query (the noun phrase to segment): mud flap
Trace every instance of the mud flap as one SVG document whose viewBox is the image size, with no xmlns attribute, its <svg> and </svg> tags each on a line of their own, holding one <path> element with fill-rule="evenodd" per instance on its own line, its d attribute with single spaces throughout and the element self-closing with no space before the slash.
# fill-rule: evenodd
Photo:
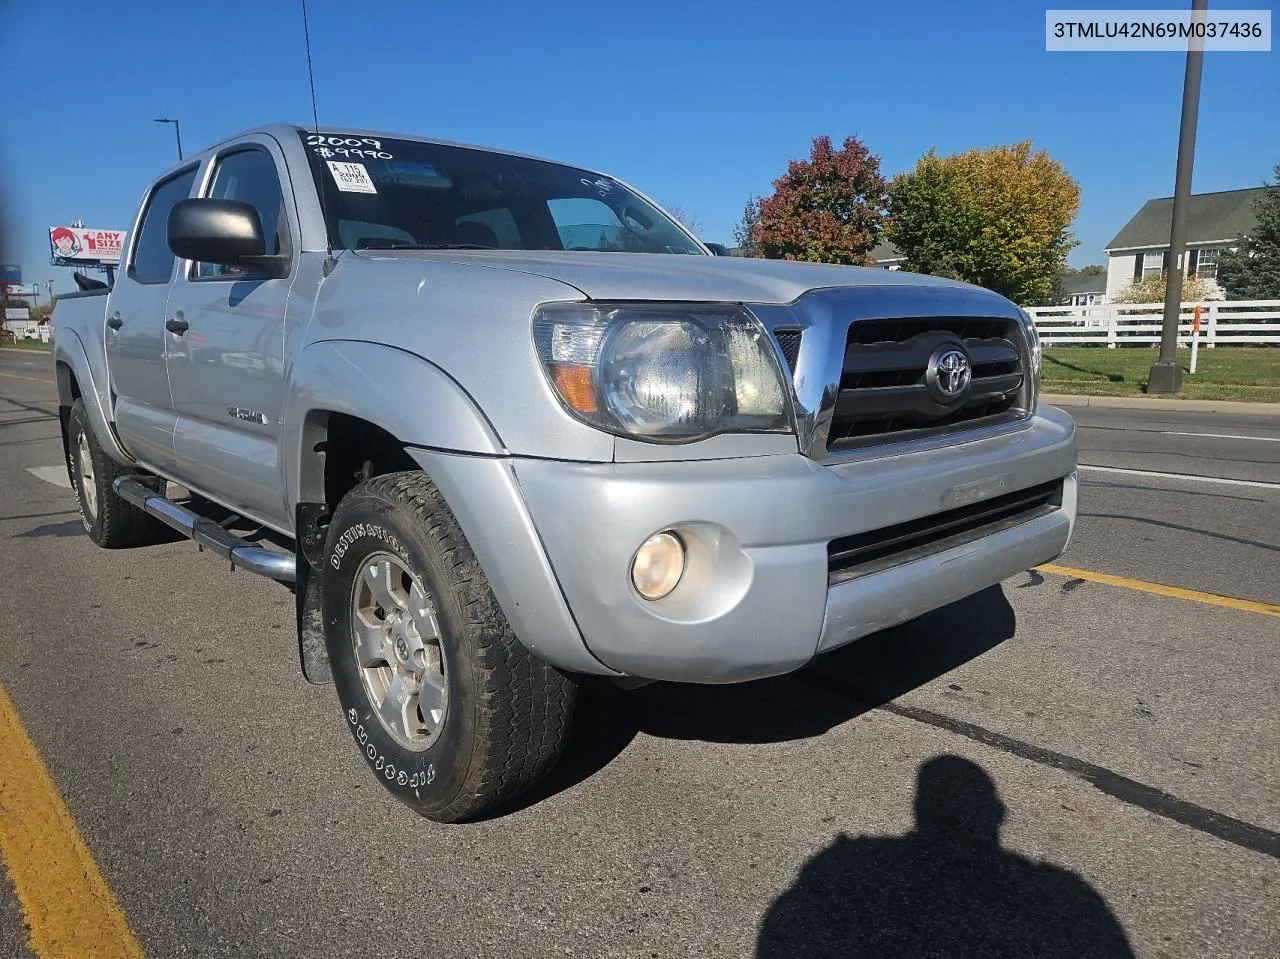
<svg viewBox="0 0 1280 959">
<path fill-rule="evenodd" d="M 324 633 L 321 606 L 321 576 L 318 568 L 322 560 L 330 511 L 325 503 L 299 503 L 296 510 L 297 549 L 298 567 L 295 591 L 300 662 L 304 678 L 312 684 L 325 685 L 333 682 Z"/>
</svg>

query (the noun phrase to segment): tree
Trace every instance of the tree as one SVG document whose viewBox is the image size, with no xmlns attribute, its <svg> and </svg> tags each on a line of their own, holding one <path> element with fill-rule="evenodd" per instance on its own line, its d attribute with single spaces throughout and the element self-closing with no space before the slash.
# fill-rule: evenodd
<svg viewBox="0 0 1280 959">
<path fill-rule="evenodd" d="M 47 301 L 32 308 L 31 313 L 31 319 L 39 321 L 51 316 L 56 303 L 57 298 L 55 296 L 51 301 Z"/>
<path fill-rule="evenodd" d="M 1147 277 L 1136 278 L 1126 287 L 1118 292 L 1113 299 L 1113 303 L 1163 303 L 1167 287 L 1168 277 L 1165 272 Z M 1198 302 L 1214 298 L 1214 289 L 1207 280 L 1194 276 L 1188 276 L 1184 278 L 1181 298 L 1182 302 Z"/>
<path fill-rule="evenodd" d="M 862 265 L 869 264 L 868 252 L 876 245 L 884 223 L 888 184 L 880 173 L 880 161 L 857 137 L 846 137 L 840 150 L 835 150 L 828 135 L 813 139 L 810 160 L 791 161 L 785 174 L 774 182 L 774 194 L 759 201 L 757 222 L 752 231 L 762 254 L 768 258 Z"/>
<path fill-rule="evenodd" d="M 1241 236 L 1236 250 L 1225 250 L 1220 254 L 1216 280 L 1229 299 L 1280 299 L 1280 163 L 1274 169 L 1276 183 L 1268 186 L 1264 193 L 1254 201 L 1253 207 L 1257 222 L 1252 232 Z"/>
<path fill-rule="evenodd" d="M 1030 141 L 939 158 L 932 148 L 911 171 L 897 176 L 890 187 L 887 237 L 905 256 L 904 269 L 958 279 L 986 287 L 1024 305 L 1047 299 L 1071 249 L 1078 244 L 1069 229 L 1079 207 L 1079 187 L 1062 166 L 1042 150 L 1034 152 Z"/>
<path fill-rule="evenodd" d="M 748 200 L 744 208 L 741 220 L 735 226 L 733 232 L 735 246 L 740 249 L 743 255 L 749 257 L 757 257 L 761 255 L 757 232 L 759 227 L 761 198 L 752 195 Z"/>
<path fill-rule="evenodd" d="M 700 238 L 704 228 L 700 220 L 693 214 L 687 213 L 680 205 L 673 205 L 664 207 L 667 213 L 680 222 L 689 231 Z"/>
</svg>

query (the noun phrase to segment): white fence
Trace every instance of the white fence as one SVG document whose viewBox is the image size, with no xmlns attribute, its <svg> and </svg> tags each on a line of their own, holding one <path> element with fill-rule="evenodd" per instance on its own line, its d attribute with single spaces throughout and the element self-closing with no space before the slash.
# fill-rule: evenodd
<svg viewBox="0 0 1280 959">
<path fill-rule="evenodd" d="M 1109 347 L 1156 344 L 1160 342 L 1163 318 L 1163 303 L 1113 304 L 1071 307 L 1036 307 L 1025 310 L 1033 319 L 1043 344 L 1047 346 L 1103 345 Z M 1212 301 L 1182 304 L 1178 340 L 1180 346 L 1189 346 L 1191 338 L 1195 307 L 1202 306 L 1201 343 L 1208 348 L 1230 345 L 1280 345 L 1280 300 Z"/>
</svg>

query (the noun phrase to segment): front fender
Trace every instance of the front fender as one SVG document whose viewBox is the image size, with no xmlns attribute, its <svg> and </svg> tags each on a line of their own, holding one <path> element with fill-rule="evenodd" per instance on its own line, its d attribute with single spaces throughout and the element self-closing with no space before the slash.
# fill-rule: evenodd
<svg viewBox="0 0 1280 959">
<path fill-rule="evenodd" d="M 111 424 L 110 409 L 110 398 L 106 390 L 106 375 L 100 378 L 95 377 L 83 343 L 75 329 L 65 328 L 57 330 L 53 350 L 60 406 L 70 407 L 74 399 L 68 373 L 75 378 L 95 436 L 103 449 L 111 458 L 124 465 L 135 465 L 135 461 L 122 447 Z"/>
<path fill-rule="evenodd" d="M 308 489 L 301 465 L 314 438 L 309 436 L 307 426 L 312 411 L 346 414 L 377 425 L 406 445 L 459 453 L 501 456 L 507 451 L 493 427 L 468 394 L 446 372 L 420 356 L 392 346 L 353 340 L 325 340 L 306 345 L 291 366 L 283 421 L 282 466 L 285 489 L 290 503 L 322 499 L 323 489 Z"/>
</svg>

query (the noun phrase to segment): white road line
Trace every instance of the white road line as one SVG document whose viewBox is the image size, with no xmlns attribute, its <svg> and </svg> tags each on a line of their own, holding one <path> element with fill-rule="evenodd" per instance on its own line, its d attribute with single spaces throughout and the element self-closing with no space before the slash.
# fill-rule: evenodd
<svg viewBox="0 0 1280 959">
<path fill-rule="evenodd" d="M 26 468 L 28 472 L 47 483 L 67 489 L 73 489 L 65 466 L 49 466 L 45 467 Z"/>
<path fill-rule="evenodd" d="M 1089 471 L 1148 477 L 1168 480 L 1187 481 L 1280 490 L 1280 483 L 1243 480 L 1164 472 L 1079 464 L 1078 469 L 1082 471 Z"/>
<path fill-rule="evenodd" d="M 1280 437 L 1267 437 L 1227 434 L 1208 433 L 1183 431 L 1174 431 L 1164 430 L 1159 432 L 1164 435 L 1195 436 L 1199 437 L 1220 438 L 1238 440 L 1248 440 L 1270 442 L 1280 442 Z"/>
</svg>

